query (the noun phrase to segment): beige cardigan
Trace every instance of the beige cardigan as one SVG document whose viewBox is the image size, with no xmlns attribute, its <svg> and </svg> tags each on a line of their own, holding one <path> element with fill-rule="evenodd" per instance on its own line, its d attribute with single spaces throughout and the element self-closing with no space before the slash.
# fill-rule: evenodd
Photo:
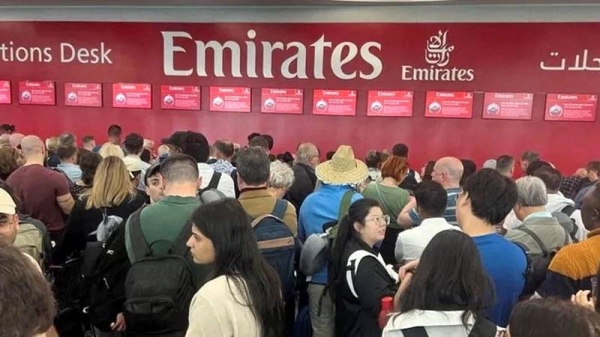
<svg viewBox="0 0 600 337">
<path fill-rule="evenodd" d="M 195 295 L 191 303 L 189 314 L 189 326 L 185 337 L 261 337 L 261 329 L 260 324 L 253 315 L 249 307 L 239 303 L 247 303 L 241 290 L 236 285 L 231 278 L 224 276 L 220 276 L 206 283 Z"/>
</svg>

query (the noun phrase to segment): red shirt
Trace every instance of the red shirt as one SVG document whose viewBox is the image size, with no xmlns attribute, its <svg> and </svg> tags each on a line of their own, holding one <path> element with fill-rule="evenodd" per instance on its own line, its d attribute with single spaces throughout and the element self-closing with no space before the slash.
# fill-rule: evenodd
<svg viewBox="0 0 600 337">
<path fill-rule="evenodd" d="M 20 204 L 19 211 L 43 222 L 49 231 L 57 231 L 64 228 L 64 215 L 56 200 L 57 197 L 66 195 L 70 193 L 68 182 L 65 176 L 62 174 L 37 164 L 21 167 L 11 174 L 6 181 L 9 186 L 14 190 L 15 194 L 20 200 Z"/>
</svg>

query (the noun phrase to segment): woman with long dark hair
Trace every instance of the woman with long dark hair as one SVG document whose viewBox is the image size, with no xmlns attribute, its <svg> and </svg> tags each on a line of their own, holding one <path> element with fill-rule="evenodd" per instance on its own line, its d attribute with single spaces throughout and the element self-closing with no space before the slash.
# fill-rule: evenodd
<svg viewBox="0 0 600 337">
<path fill-rule="evenodd" d="M 282 337 L 283 303 L 279 278 L 275 271 L 262 256 L 258 248 L 248 216 L 238 201 L 232 198 L 201 205 L 192 215 L 192 235 L 187 243 L 196 264 L 213 264 L 213 272 L 211 278 L 195 295 L 190 306 L 189 325 L 186 337 L 208 337 L 221 336 L 244 337 Z"/>
<path fill-rule="evenodd" d="M 459 231 L 446 230 L 439 233 L 433 238 L 424 251 L 416 269 L 410 269 L 417 265 L 416 261 L 407 265 L 408 272 L 404 274 L 401 269 L 401 286 L 395 299 L 396 309 L 400 313 L 390 317 L 383 333 L 384 337 L 395 337 L 408 336 L 408 331 L 418 329 L 432 337 L 440 335 L 490 337 L 496 336 L 497 328 L 493 323 L 484 318 L 483 311 L 493 302 L 494 296 L 492 284 L 483 267 L 477 247 L 469 236 Z"/>
<path fill-rule="evenodd" d="M 381 308 L 381 299 L 385 297 L 393 297 L 396 292 L 397 275 L 390 275 L 378 251 L 377 246 L 384 238 L 387 224 L 389 225 L 390 217 L 384 214 L 378 202 L 371 199 L 362 199 L 353 203 L 340 225 L 333 249 L 329 277 L 329 288 L 332 294 L 336 309 L 335 324 L 335 331 L 337 336 L 351 337 L 363 337 L 380 336 L 382 332 L 378 324 L 378 318 Z"/>
</svg>

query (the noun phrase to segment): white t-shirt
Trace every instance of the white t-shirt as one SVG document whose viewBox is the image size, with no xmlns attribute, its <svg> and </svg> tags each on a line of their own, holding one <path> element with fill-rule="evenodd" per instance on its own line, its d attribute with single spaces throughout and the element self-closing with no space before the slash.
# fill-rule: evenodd
<svg viewBox="0 0 600 337">
<path fill-rule="evenodd" d="M 233 180 L 231 176 L 225 174 L 221 174 L 217 189 L 224 194 L 227 198 L 235 198 L 235 189 Z M 199 174 L 202 178 L 201 189 L 206 188 L 209 184 L 212 178 L 215 171 L 209 164 L 203 163 L 198 163 Z"/>
<path fill-rule="evenodd" d="M 396 244 L 395 253 L 396 259 L 399 263 L 403 260 L 410 261 L 420 259 L 421 256 L 425 248 L 436 234 L 445 230 L 460 230 L 459 228 L 448 223 L 445 218 L 429 218 L 423 220 L 420 226 L 401 232 L 398 237 Z"/>
</svg>

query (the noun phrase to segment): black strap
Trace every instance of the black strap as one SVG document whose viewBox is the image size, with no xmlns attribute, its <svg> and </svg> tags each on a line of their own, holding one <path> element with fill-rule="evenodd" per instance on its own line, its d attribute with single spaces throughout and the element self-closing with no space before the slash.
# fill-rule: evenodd
<svg viewBox="0 0 600 337">
<path fill-rule="evenodd" d="M 561 209 L 560 213 L 561 212 L 567 215 L 567 216 L 571 216 L 577 209 L 574 206 L 568 205 L 562 209 Z"/>
<path fill-rule="evenodd" d="M 284 217 L 287 210 L 288 205 L 287 201 L 281 199 L 277 199 L 273 210 L 271 214 L 280 219 L 283 220 Z"/>
<path fill-rule="evenodd" d="M 406 337 L 429 337 L 429 336 L 424 327 L 411 327 L 413 328 L 401 329 L 401 331 L 403 336 Z"/>
<path fill-rule="evenodd" d="M 192 227 L 193 223 L 191 216 L 187 221 L 184 227 L 177 238 L 172 245 L 172 251 L 174 255 L 181 256 L 186 256 L 188 249 L 186 244 L 191 234 Z"/>
<path fill-rule="evenodd" d="M 217 189 L 222 174 L 220 172 L 214 171 L 214 172 L 210 181 L 208 185 L 205 189 Z"/>
<path fill-rule="evenodd" d="M 138 261 L 152 254 L 149 246 L 144 237 L 141 227 L 141 223 L 140 219 L 141 213 L 145 207 L 142 207 L 131 215 L 129 220 L 127 224 L 132 252 L 135 261 Z"/>
<path fill-rule="evenodd" d="M 533 238 L 533 239 L 540 248 L 541 249 L 544 256 L 548 256 L 548 251 L 546 247 L 539 237 L 532 231 L 527 228 L 524 225 L 517 228 L 516 229 L 526 233 L 527 234 Z"/>
</svg>

